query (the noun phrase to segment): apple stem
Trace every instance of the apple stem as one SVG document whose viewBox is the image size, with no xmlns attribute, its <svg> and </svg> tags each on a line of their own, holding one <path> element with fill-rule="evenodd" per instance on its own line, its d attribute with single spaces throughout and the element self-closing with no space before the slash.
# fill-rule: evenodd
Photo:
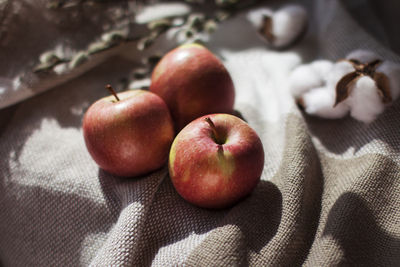
<svg viewBox="0 0 400 267">
<path fill-rule="evenodd" d="M 218 153 L 223 153 L 223 149 L 224 150 L 222 145 L 220 144 L 218 144 Z"/>
<path fill-rule="evenodd" d="M 205 120 L 210 126 L 212 130 L 214 140 L 218 143 L 221 147 L 222 148 L 221 144 L 219 144 L 220 141 L 218 137 L 219 137 L 217 131 L 216 127 L 212 120 L 208 117 L 206 117 Z"/>
<path fill-rule="evenodd" d="M 120 100 L 112 86 L 109 84 L 107 84 L 106 86 L 106 90 L 107 89 L 113 94 L 117 101 L 121 101 Z"/>
</svg>

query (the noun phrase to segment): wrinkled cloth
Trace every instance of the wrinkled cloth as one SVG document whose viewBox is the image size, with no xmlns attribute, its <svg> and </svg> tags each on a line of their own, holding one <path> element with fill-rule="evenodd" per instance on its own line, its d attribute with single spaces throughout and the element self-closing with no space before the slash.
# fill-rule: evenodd
<svg viewBox="0 0 400 267">
<path fill-rule="evenodd" d="M 0 262 L 5 266 L 335 266 L 399 266 L 400 259 L 400 100 L 394 103 L 371 124 L 363 124 L 348 117 L 340 120 L 324 120 L 305 115 L 298 109 L 289 93 L 287 77 L 295 66 L 320 58 L 335 60 L 343 57 L 352 50 L 362 48 L 373 50 L 382 57 L 400 63 L 398 55 L 390 48 L 390 38 L 376 38 L 383 34 L 379 27 L 369 30 L 357 19 L 361 14 L 369 14 L 373 25 L 380 25 L 366 1 L 359 1 L 353 7 L 338 1 L 302 1 L 308 11 L 310 22 L 308 31 L 301 41 L 285 51 L 270 50 L 258 37 L 255 30 L 246 19 L 246 11 L 225 22 L 211 38 L 208 47 L 222 59 L 232 76 L 236 92 L 235 108 L 259 135 L 265 149 L 265 166 L 259 183 L 252 194 L 230 208 L 219 210 L 202 209 L 185 202 L 174 190 L 166 166 L 146 176 L 131 178 L 114 177 L 98 168 L 85 148 L 81 125 L 83 115 L 90 104 L 107 93 L 103 88 L 106 83 L 116 84 L 140 63 L 140 55 L 127 57 L 123 55 L 113 57 L 82 75 L 61 83 L 46 92 L 0 110 Z M 272 6 L 279 7 L 282 3 L 272 2 Z"/>
</svg>

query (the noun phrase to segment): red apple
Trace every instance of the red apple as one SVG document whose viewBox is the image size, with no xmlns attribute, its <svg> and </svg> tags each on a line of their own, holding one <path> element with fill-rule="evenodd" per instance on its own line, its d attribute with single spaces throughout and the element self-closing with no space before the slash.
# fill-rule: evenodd
<svg viewBox="0 0 400 267">
<path fill-rule="evenodd" d="M 233 109 L 235 95 L 233 82 L 228 72 L 220 60 L 216 57 L 206 48 L 198 44 L 183 45 L 167 53 L 159 62 L 152 73 L 150 90 L 160 96 L 167 104 L 169 108 L 177 130 L 182 129 L 186 124 L 199 117 L 207 114 L 216 113 L 231 113 Z"/>
<path fill-rule="evenodd" d="M 253 129 L 241 119 L 229 114 L 211 114 L 197 119 L 188 124 L 176 137 L 171 148 L 169 158 L 169 173 L 176 191 L 187 201 L 198 206 L 208 208 L 223 208 L 233 204 L 250 193 L 258 183 L 264 166 L 264 152 L 261 140 Z"/>
<path fill-rule="evenodd" d="M 142 90 L 131 90 L 105 97 L 92 104 L 87 111 L 83 119 L 83 133 L 87 149 L 94 160 L 101 168 L 110 173 L 120 176 L 136 176 L 148 173 L 161 167 L 167 161 L 169 149 L 174 137 L 173 123 L 167 106 L 161 98 L 151 92 Z"/>
</svg>

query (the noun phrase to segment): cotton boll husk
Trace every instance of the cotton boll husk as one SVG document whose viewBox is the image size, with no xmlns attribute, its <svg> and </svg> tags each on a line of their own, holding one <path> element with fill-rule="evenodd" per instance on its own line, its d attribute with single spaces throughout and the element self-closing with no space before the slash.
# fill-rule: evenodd
<svg viewBox="0 0 400 267">
<path fill-rule="evenodd" d="M 350 63 L 346 61 L 339 61 L 334 64 L 328 76 L 327 77 L 327 84 L 331 87 L 336 88 L 336 86 L 339 80 L 344 76 L 349 73 L 355 71 L 354 68 L 351 63 Z"/>
<path fill-rule="evenodd" d="M 378 89 L 377 88 L 374 80 L 366 76 L 364 76 L 357 80 L 357 81 L 352 87 L 350 95 L 345 101 L 350 105 L 350 113 L 352 117 L 363 122 L 368 123 L 372 122 L 384 109 L 384 105 L 381 98 L 378 93 Z"/>
<path fill-rule="evenodd" d="M 388 77 L 390 85 L 390 90 L 392 98 L 393 101 L 397 99 L 399 97 L 400 93 L 400 65 L 393 62 L 388 61 L 384 61 L 377 69 L 376 71 L 379 72 L 383 73 Z"/>
<path fill-rule="evenodd" d="M 315 115 L 323 118 L 334 119 L 343 117 L 348 113 L 349 109 L 348 105 L 344 102 L 340 103 L 334 107 L 335 97 L 334 89 L 331 87 L 319 87 L 321 88 L 316 88 L 307 92 L 302 96 L 303 102 L 305 108 L 305 112 L 311 115 Z"/>
<path fill-rule="evenodd" d="M 278 10 L 273 14 L 272 27 L 272 32 L 275 37 L 273 44 L 276 47 L 283 47 L 288 45 L 294 41 L 298 37 L 302 34 L 306 27 L 307 23 L 307 13 L 305 9 L 301 6 L 297 5 L 289 5 Z"/>
<path fill-rule="evenodd" d="M 263 25 L 263 20 L 265 16 L 270 17 L 272 17 L 273 13 L 273 11 L 269 9 L 263 8 L 259 8 L 261 9 L 252 10 L 248 12 L 247 17 L 247 18 L 255 28 L 260 29 Z"/>
<path fill-rule="evenodd" d="M 376 54 L 371 51 L 362 49 L 358 49 L 351 52 L 345 57 L 348 59 L 356 59 L 362 62 L 362 63 L 366 63 L 370 62 L 379 58 Z"/>
<path fill-rule="evenodd" d="M 301 65 L 295 68 L 291 73 L 289 77 L 289 87 L 292 94 L 295 98 L 299 97 L 304 93 L 313 88 L 323 86 L 324 81 L 320 75 L 314 69 L 309 63 L 305 65 Z"/>
</svg>

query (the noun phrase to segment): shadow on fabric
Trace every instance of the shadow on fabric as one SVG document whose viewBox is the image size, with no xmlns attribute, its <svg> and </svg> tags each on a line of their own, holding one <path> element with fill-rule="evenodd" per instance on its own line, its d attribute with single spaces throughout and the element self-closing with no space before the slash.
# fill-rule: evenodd
<svg viewBox="0 0 400 267">
<path fill-rule="evenodd" d="M 18 262 L 28 265 L 54 266 L 60 263 L 66 263 L 76 266 L 82 264 L 81 259 L 84 241 L 91 243 L 90 235 L 95 234 L 100 235 L 107 232 L 114 219 L 112 214 L 108 210 L 103 208 L 100 204 L 85 201 L 81 196 L 43 189 L 43 188 L 27 186 L 19 186 L 18 196 L 9 194 L 4 194 L 1 200 L 7 203 L 13 203 L 13 207 L 7 207 L 5 212 L 1 212 L 3 225 L 1 227 L 10 227 L 7 232 L 2 232 L 1 244 L 7 260 L 11 262 Z M 96 220 L 92 218 L 104 218 L 100 221 Z M 76 233 L 82 233 L 80 236 Z"/>
<path fill-rule="evenodd" d="M 344 253 L 343 259 L 340 265 L 351 265 L 356 264 L 359 266 L 396 266 L 400 261 L 400 239 L 392 234 L 381 228 L 372 210 L 368 207 L 368 203 L 358 194 L 350 192 L 346 192 L 336 201 L 329 213 L 326 225 L 323 232 L 323 236 L 330 236 L 337 241 Z M 395 223 L 391 225 L 395 226 Z"/>
<path fill-rule="evenodd" d="M 1 237 L 2 248 L 8 247 L 10 253 L 2 252 L 12 257 L 13 246 L 17 246 L 16 251 L 21 250 L 29 254 L 26 258 L 37 260 L 45 265 L 82 264 L 80 257 L 85 242 L 97 242 L 102 234 L 107 232 L 114 221 L 113 214 L 94 198 L 91 202 L 83 191 L 93 184 L 87 183 L 87 188 L 82 188 L 81 182 L 91 178 L 89 168 L 79 160 L 83 159 L 88 160 L 80 131 L 83 114 L 90 104 L 101 97 L 108 94 L 103 85 L 115 81 L 124 75 L 124 70 L 131 69 L 135 63 L 113 59 L 85 74 L 84 77 L 75 79 L 49 91 L 0 111 L 0 137 L 4 142 L 0 142 L 0 156 L 5 160 L 0 160 L 0 211 L 2 233 L 11 232 Z M 25 262 L 22 255 L 15 258 L 13 262 Z M 99 222 L 92 218 L 107 218 Z M 92 254 L 87 251 L 87 258 Z M 59 257 L 53 254 L 59 252 Z M 56 156 L 51 154 L 56 151 Z M 99 238 L 94 237 L 97 233 Z"/>
<path fill-rule="evenodd" d="M 354 154 L 366 145 L 376 140 L 382 142 L 396 152 L 400 152 L 400 138 L 397 138 L 396 132 L 400 129 L 400 122 L 397 118 L 400 113 L 400 101 L 396 101 L 393 105 L 387 108 L 375 121 L 370 124 L 366 124 L 353 119 L 348 116 L 344 118 L 332 120 L 309 116 L 303 112 L 304 118 L 312 135 L 318 138 L 322 145 L 331 152 L 337 154 L 342 154 L 351 148 L 354 149 Z M 337 138 L 332 138 L 333 135 Z"/>
<path fill-rule="evenodd" d="M 150 190 L 140 188 L 147 187 L 155 181 L 152 176 L 159 177 L 165 170 L 158 171 L 148 176 L 130 179 L 115 177 L 99 169 L 99 177 L 103 192 L 110 206 L 120 205 L 120 210 L 136 202 L 140 202 L 144 209 L 140 213 L 130 215 L 136 217 L 140 216 L 140 223 L 133 226 L 125 225 L 119 221 L 115 227 L 135 234 L 136 243 L 128 246 L 123 251 L 134 251 L 135 255 L 132 264 L 143 266 L 151 264 L 163 248 L 175 243 L 186 242 L 190 244 L 205 233 L 222 230 L 217 236 L 224 235 L 223 239 L 230 238 L 235 239 L 224 244 L 225 247 L 234 244 L 235 248 L 241 248 L 242 260 L 247 261 L 248 250 L 258 253 L 275 235 L 281 220 L 282 206 L 282 196 L 276 185 L 267 181 L 261 181 L 252 193 L 232 207 L 220 210 L 214 210 L 199 208 L 185 201 L 175 190 L 169 177 L 164 178 L 160 185 Z M 131 202 L 123 201 L 129 191 L 132 195 Z M 130 244 L 122 240 L 122 244 Z M 225 236 L 224 230 L 228 231 Z M 116 238 L 124 238 L 122 236 Z"/>
<path fill-rule="evenodd" d="M 197 226 L 196 234 L 207 233 L 207 237 L 203 240 L 195 250 L 190 252 L 188 260 L 188 264 L 210 262 L 211 257 L 215 263 L 222 262 L 226 262 L 227 266 L 232 263 L 236 266 L 249 266 L 250 262 L 249 256 L 256 254 L 260 254 L 262 250 L 271 240 L 276 235 L 281 221 L 282 211 L 282 195 L 277 186 L 268 181 L 260 181 L 255 190 L 247 197 L 235 205 L 229 208 L 221 210 L 208 210 L 196 208 L 205 215 L 210 214 L 203 219 L 203 223 Z M 203 264 L 198 266 L 205 266 Z"/>
<path fill-rule="evenodd" d="M 285 141 L 285 146 L 282 157 L 282 161 L 278 170 L 272 178 L 272 182 L 261 181 L 254 192 L 247 198 L 231 209 L 227 213 L 196 249 L 187 257 L 187 264 L 191 266 L 201 262 L 201 266 L 207 266 L 214 263 L 224 263 L 224 266 L 300 266 L 307 257 L 317 230 L 321 207 L 321 199 L 323 178 L 319 159 L 304 122 L 300 117 L 289 115 L 286 122 Z"/>
<path fill-rule="evenodd" d="M 243 262 L 239 264 L 249 264 L 248 258 L 250 250 L 253 253 L 260 253 L 261 251 L 276 234 L 281 221 L 282 213 L 282 195 L 279 189 L 274 183 L 267 181 L 260 181 L 253 193 L 231 209 L 227 215 L 221 223 L 221 227 L 234 228 L 235 235 L 230 234 L 234 240 L 225 243 L 226 247 L 234 243 L 238 251 Z"/>
</svg>

